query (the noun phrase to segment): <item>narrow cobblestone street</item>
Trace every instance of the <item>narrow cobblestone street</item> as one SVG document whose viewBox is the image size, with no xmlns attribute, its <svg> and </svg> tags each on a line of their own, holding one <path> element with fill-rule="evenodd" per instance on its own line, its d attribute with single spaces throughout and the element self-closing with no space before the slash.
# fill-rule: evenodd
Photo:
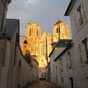
<svg viewBox="0 0 88 88">
<path fill-rule="evenodd" d="M 34 83 L 26 87 L 23 88 L 61 88 L 59 87 L 58 87 L 45 81 L 39 81 L 38 83 Z"/>
</svg>

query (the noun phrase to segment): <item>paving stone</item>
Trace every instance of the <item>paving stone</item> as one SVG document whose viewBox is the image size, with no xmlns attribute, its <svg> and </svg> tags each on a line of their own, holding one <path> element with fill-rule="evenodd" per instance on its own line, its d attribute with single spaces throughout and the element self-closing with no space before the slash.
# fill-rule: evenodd
<svg viewBox="0 0 88 88">
<path fill-rule="evenodd" d="M 32 85 L 28 85 L 27 87 L 24 88 L 60 88 L 62 87 L 58 87 L 52 84 L 45 81 L 39 81 L 39 82 L 31 84 Z"/>
</svg>

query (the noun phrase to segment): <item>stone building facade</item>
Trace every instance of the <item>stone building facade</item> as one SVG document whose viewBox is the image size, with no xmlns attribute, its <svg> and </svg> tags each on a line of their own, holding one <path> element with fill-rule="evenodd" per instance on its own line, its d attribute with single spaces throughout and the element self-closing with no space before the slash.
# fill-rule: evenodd
<svg viewBox="0 0 88 88">
<path fill-rule="evenodd" d="M 5 32 L 4 37 L 6 39 L 2 39 L 6 42 L 2 43 L 6 45 L 3 47 L 2 46 L 3 50 L 2 48 L 3 52 L 3 60 L 2 70 L 1 74 L 2 72 L 1 79 L 1 88 L 13 88 L 13 84 L 14 80 L 13 81 L 14 73 L 15 62 L 16 54 L 16 43 L 20 41 L 18 41 L 19 39 L 18 40 L 19 30 L 19 20 L 13 19 L 7 19 L 6 18 L 5 25 L 4 29 L 5 27 L 4 31 L 8 30 L 9 31 Z"/>
<path fill-rule="evenodd" d="M 4 28 L 4 26 L 6 15 L 8 8 L 8 4 L 12 1 L 10 0 L 0 0 L 0 37 L 2 32 L 2 31 Z"/>
<path fill-rule="evenodd" d="M 1 81 L 2 71 L 3 63 L 3 59 L 5 55 L 4 56 L 5 52 L 6 42 L 2 37 L 5 23 L 6 14 L 8 9 L 8 4 L 12 1 L 10 0 L 0 0 L 0 87 L 1 85 Z"/>
<path fill-rule="evenodd" d="M 73 64 L 73 70 L 74 68 L 73 72 L 74 70 L 73 74 L 73 78 L 70 79 L 71 82 L 73 79 L 73 87 L 76 88 L 87 88 L 88 86 L 88 69 L 87 71 L 88 67 L 88 56 L 87 58 L 88 54 L 88 44 L 87 40 L 88 32 L 88 5 L 87 7 L 88 0 L 71 0 L 71 1 L 66 11 L 65 15 L 70 17 L 71 22 L 71 26 L 73 41 L 74 45 L 72 49 L 71 49 Z"/>
<path fill-rule="evenodd" d="M 0 88 L 15 88 L 22 87 L 28 84 L 29 83 L 38 81 L 38 64 L 35 60 L 31 59 L 31 65 L 33 66 L 30 66 L 30 65 L 24 58 L 21 52 L 21 50 L 19 44 L 19 31 L 20 27 L 19 20 L 17 19 L 6 19 L 6 13 L 8 9 L 8 4 L 12 1 L 10 0 L 0 0 Z"/>
<path fill-rule="evenodd" d="M 1 77 L 0 88 L 14 88 L 23 87 L 29 83 L 36 82 L 38 81 L 38 64 L 34 59 L 30 57 L 31 59 L 31 63 L 27 61 L 23 55 L 22 54 L 19 44 L 19 20 L 15 19 L 6 19 L 5 24 L 4 31 L 6 31 L 4 35 L 4 40 L 3 38 L 2 43 L 3 47 L 0 47 L 2 50 L 2 55 L 3 57 L 2 62 Z"/>
<path fill-rule="evenodd" d="M 53 42 L 58 42 L 60 38 L 61 39 L 70 39 L 70 35 L 69 31 L 68 24 L 63 23 L 61 20 L 58 20 L 53 26 Z"/>
<path fill-rule="evenodd" d="M 62 47 L 58 47 L 59 51 L 55 51 L 59 53 L 58 54 L 56 57 L 54 49 L 52 53 L 50 54 L 51 60 L 50 65 L 51 63 L 50 72 L 50 77 L 51 75 L 50 80 L 51 82 L 56 84 L 64 88 L 87 88 L 88 86 L 88 64 L 87 66 L 88 62 L 88 56 L 87 58 L 88 54 L 88 7 L 87 5 L 88 1 L 86 0 L 71 0 L 69 5 L 65 13 L 65 16 L 69 16 L 71 21 L 72 38 L 73 41 L 72 41 L 62 50 L 59 49 Z M 56 45 L 54 46 L 56 49 Z M 58 42 L 60 42 L 59 40 Z M 55 43 L 57 44 L 59 43 Z M 53 73 L 55 74 L 52 74 Z"/>
<path fill-rule="evenodd" d="M 15 72 L 14 84 L 14 88 L 21 87 L 23 87 L 33 82 L 38 82 L 39 69 L 37 68 L 39 67 L 37 62 L 32 58 L 31 59 L 31 66 L 29 62 L 27 62 L 23 54 L 22 53 L 20 46 L 18 44 L 17 51 L 16 63 Z"/>
</svg>

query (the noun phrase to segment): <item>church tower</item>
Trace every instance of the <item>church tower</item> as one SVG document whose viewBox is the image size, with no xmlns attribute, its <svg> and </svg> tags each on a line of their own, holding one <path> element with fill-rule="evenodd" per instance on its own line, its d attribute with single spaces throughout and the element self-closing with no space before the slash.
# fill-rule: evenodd
<svg viewBox="0 0 88 88">
<path fill-rule="evenodd" d="M 40 44 L 41 32 L 41 27 L 36 23 L 28 23 L 27 26 L 26 34 L 27 48 L 29 51 L 31 56 L 32 55 L 35 59 L 37 57 L 37 53 L 39 45 L 38 47 L 39 42 Z"/>
<path fill-rule="evenodd" d="M 40 37 L 41 33 L 41 29 L 39 25 L 35 23 L 28 23 L 27 28 L 26 34 L 27 38 L 30 37 L 28 38 L 33 37 Z"/>
<path fill-rule="evenodd" d="M 57 42 L 61 39 L 70 39 L 70 35 L 68 27 L 68 25 L 59 20 L 59 21 L 56 22 L 53 27 L 53 42 Z"/>
</svg>

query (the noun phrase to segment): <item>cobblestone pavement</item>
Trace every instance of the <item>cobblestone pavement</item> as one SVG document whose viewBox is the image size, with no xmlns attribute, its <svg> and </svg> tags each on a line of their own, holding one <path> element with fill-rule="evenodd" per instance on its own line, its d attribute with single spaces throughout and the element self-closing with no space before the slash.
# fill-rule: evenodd
<svg viewBox="0 0 88 88">
<path fill-rule="evenodd" d="M 59 87 L 58 87 L 45 81 L 39 81 L 38 83 L 34 83 L 30 85 L 29 85 L 26 87 L 24 88 L 61 88 Z"/>
</svg>

